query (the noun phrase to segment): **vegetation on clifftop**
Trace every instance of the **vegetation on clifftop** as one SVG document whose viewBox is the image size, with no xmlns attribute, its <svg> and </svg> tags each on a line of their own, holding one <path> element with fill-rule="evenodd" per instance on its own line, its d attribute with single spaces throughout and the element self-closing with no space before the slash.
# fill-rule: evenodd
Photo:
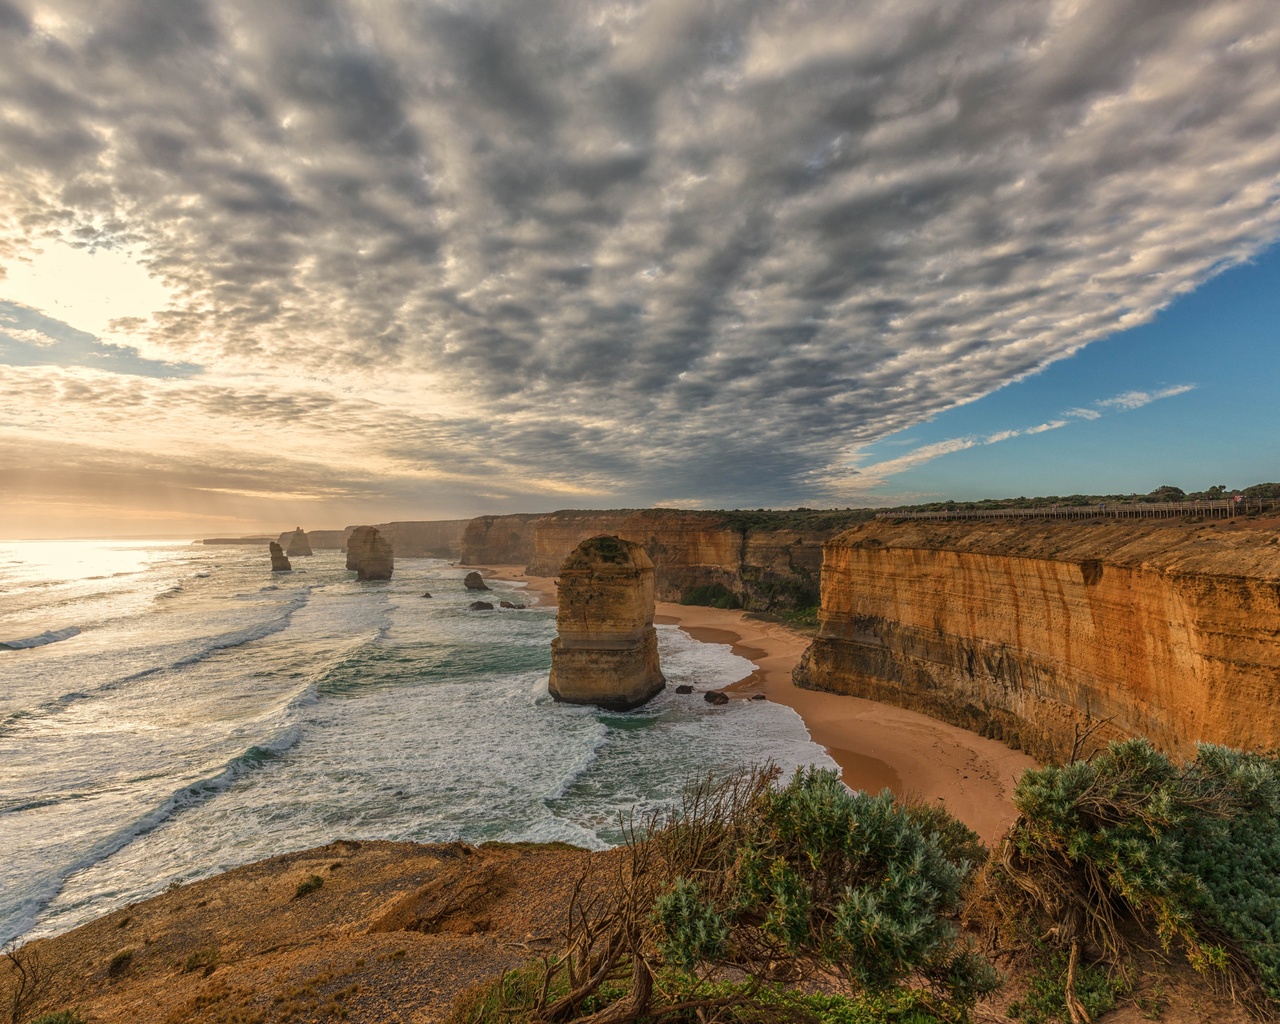
<svg viewBox="0 0 1280 1024">
<path fill-rule="evenodd" d="M 1008 935 L 1023 934 L 1030 946 L 1046 935 L 1075 962 L 1090 952 L 1116 972 L 1126 971 L 1135 947 L 1148 938 L 1184 955 L 1191 968 L 1231 989 L 1264 1013 L 1280 1010 L 1280 758 L 1203 744 L 1192 761 L 1176 764 L 1143 738 L 1114 743 L 1093 759 L 1027 772 L 1018 783 L 1014 800 L 1021 814 L 986 873 L 981 901 L 1004 918 Z M 1074 986 L 1068 983 L 1068 1010 Z"/>
<path fill-rule="evenodd" d="M 508 975 L 460 1000 L 452 1019 L 457 1024 L 492 1021 L 615 1024 L 655 1019 L 674 1022 L 787 1020 L 852 1024 L 889 1019 L 931 1021 L 958 1018 L 998 981 L 994 971 L 960 935 L 954 920 L 972 870 L 976 836 L 940 811 L 899 806 L 888 793 L 873 797 L 846 789 L 833 771 L 802 770 L 781 788 L 773 768 L 692 788 L 680 809 L 641 822 L 611 884 L 595 891 L 579 888 L 561 954 Z M 840 977 L 852 996 L 816 996 L 808 983 Z"/>
</svg>

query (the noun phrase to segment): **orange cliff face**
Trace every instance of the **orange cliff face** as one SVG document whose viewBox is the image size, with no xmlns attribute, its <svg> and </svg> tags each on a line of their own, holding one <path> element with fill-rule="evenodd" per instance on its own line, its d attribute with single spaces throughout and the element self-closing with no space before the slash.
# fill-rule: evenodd
<svg viewBox="0 0 1280 1024">
<path fill-rule="evenodd" d="M 466 565 L 528 565 L 535 557 L 535 530 L 537 522 L 542 518 L 542 514 L 511 514 L 507 515 L 484 515 L 468 521 L 461 539 L 461 564 Z"/>
<path fill-rule="evenodd" d="M 1045 761 L 1065 759 L 1080 732 L 1094 725 L 1093 741 L 1144 734 L 1170 753 L 1188 753 L 1198 741 L 1262 750 L 1280 746 L 1280 520 L 1223 526 L 1178 522 L 1069 523 L 1034 521 L 1011 523 L 937 521 L 865 524 L 829 541 L 824 550 L 820 631 L 794 673 L 797 685 L 896 703 L 1001 739 Z"/>
<path fill-rule="evenodd" d="M 534 555 L 527 571 L 532 575 L 552 576 L 575 546 L 588 537 L 610 535 L 642 545 L 654 564 L 656 593 L 660 600 L 683 601 L 699 588 L 721 587 L 747 609 L 764 610 L 811 606 L 817 603 L 823 541 L 848 526 L 854 515 L 839 513 L 740 513 L 650 509 L 607 511 L 563 511 L 539 517 L 534 526 Z"/>
</svg>

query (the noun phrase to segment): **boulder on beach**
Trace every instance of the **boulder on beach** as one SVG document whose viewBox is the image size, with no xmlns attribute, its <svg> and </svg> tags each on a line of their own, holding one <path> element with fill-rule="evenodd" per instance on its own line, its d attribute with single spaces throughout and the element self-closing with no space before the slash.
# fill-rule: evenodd
<svg viewBox="0 0 1280 1024">
<path fill-rule="evenodd" d="M 291 571 L 292 567 L 288 557 L 285 554 L 279 543 L 273 541 L 269 544 L 272 572 L 278 572 Z"/>
<path fill-rule="evenodd" d="M 764 701 L 768 699 L 767 695 L 763 693 L 755 693 L 751 698 L 751 700 L 756 701 Z"/>
<path fill-rule="evenodd" d="M 723 705 L 729 703 L 729 697 L 724 693 L 717 691 L 709 691 L 704 694 L 705 701 L 714 705 Z"/>
<path fill-rule="evenodd" d="M 493 610 L 494 606 L 492 603 L 484 601 L 476 601 L 469 606 L 469 610 L 479 611 L 480 610 Z"/>
<path fill-rule="evenodd" d="M 291 557 L 312 556 L 313 551 L 306 533 L 298 526 L 289 538 L 286 554 Z"/>
<path fill-rule="evenodd" d="M 353 531 L 348 540 L 346 568 L 357 571 L 357 579 L 361 581 L 380 580 L 389 580 L 393 574 L 394 560 L 391 544 L 373 526 L 360 526 Z"/>
<path fill-rule="evenodd" d="M 489 589 L 485 583 L 482 575 L 476 571 L 471 571 L 464 579 L 464 585 L 468 590 L 483 591 L 488 591 Z"/>
</svg>

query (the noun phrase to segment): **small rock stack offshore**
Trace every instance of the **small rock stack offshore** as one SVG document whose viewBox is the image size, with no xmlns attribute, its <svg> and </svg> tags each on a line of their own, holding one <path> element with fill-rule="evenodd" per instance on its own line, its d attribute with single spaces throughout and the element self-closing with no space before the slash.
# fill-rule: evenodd
<svg viewBox="0 0 1280 1024">
<path fill-rule="evenodd" d="M 278 572 L 291 571 L 291 564 L 281 547 L 277 542 L 273 541 L 269 545 L 269 549 L 272 567 L 272 572 Z"/>
<path fill-rule="evenodd" d="M 377 529 L 371 526 L 360 526 L 353 531 L 348 540 L 346 568 L 357 572 L 358 581 L 381 580 L 390 580 L 394 566 L 393 550 L 390 542 L 383 538 Z"/>
<path fill-rule="evenodd" d="M 593 704 L 609 710 L 628 710 L 645 703 L 666 686 L 659 664 L 656 633 L 653 626 L 654 606 L 654 565 L 641 545 L 610 536 L 599 536 L 582 541 L 561 566 L 558 583 L 558 636 L 552 643 L 552 664 L 549 691 L 556 700 L 579 704 Z"/>
<path fill-rule="evenodd" d="M 313 551 L 307 535 L 301 527 L 297 527 L 288 542 L 286 553 L 289 557 L 312 556 Z"/>
</svg>

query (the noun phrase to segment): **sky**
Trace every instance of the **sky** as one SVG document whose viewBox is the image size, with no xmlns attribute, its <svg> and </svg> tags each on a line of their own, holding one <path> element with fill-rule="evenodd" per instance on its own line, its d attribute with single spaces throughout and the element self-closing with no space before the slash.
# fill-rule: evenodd
<svg viewBox="0 0 1280 1024">
<path fill-rule="evenodd" d="M 314 0 L 265 4 L 226 0 L 0 0 L 0 537 L 240 533 L 562 508 L 871 506 L 946 498 L 1235 487 L 1280 478 L 1271 408 L 1280 376 L 1280 131 L 1280 6 L 1272 0 Z"/>
</svg>

